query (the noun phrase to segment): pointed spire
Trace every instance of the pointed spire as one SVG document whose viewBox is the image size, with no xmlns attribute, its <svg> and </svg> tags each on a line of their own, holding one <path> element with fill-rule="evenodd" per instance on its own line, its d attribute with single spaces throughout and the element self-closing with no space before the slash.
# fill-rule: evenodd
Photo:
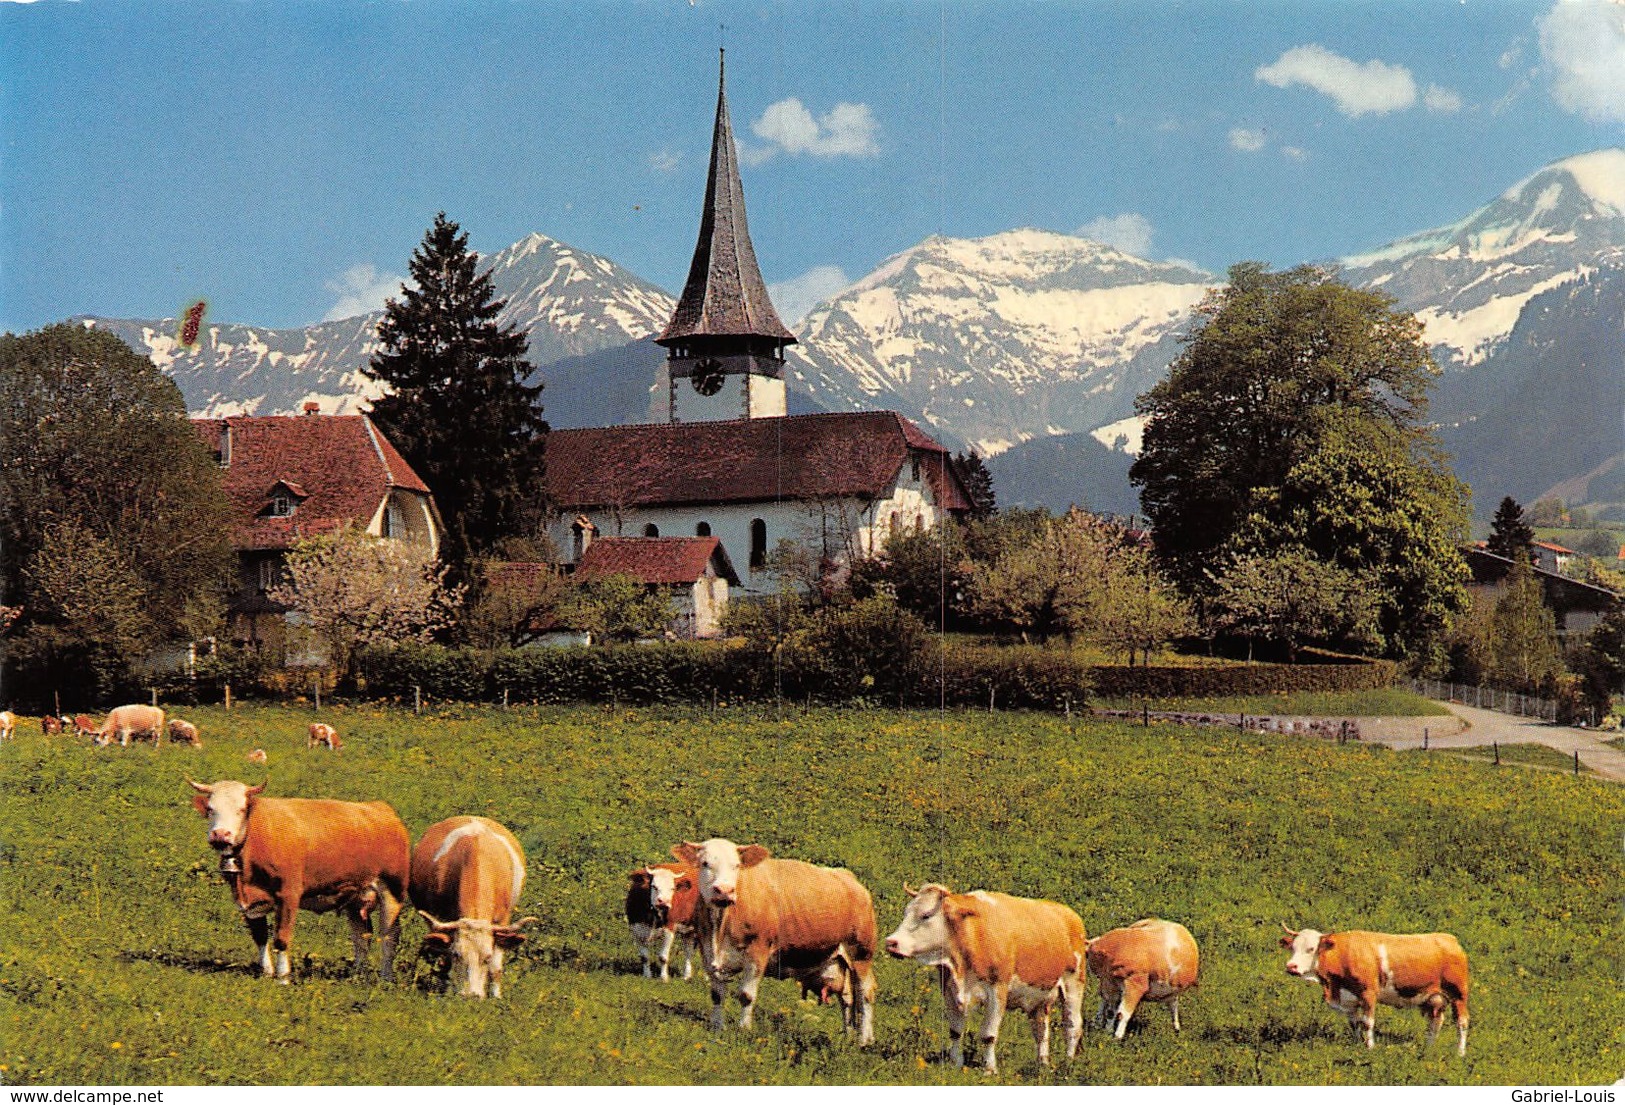
<svg viewBox="0 0 1625 1105">
<path fill-rule="evenodd" d="M 699 235 L 685 287 L 669 324 L 656 340 L 664 345 L 697 336 L 762 337 L 787 345 L 796 341 L 775 312 L 758 266 L 748 232 L 743 192 L 725 92 L 725 53 L 719 50 L 719 90 L 709 173 Z"/>
</svg>

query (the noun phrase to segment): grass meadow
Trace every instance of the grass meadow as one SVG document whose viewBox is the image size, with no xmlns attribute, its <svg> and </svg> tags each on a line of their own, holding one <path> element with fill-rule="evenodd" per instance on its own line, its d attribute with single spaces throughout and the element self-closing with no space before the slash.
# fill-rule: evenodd
<svg viewBox="0 0 1625 1105">
<path fill-rule="evenodd" d="M 1612 1082 L 1625 1072 L 1619 899 L 1625 790 L 1602 781 L 1312 740 L 1021 714 L 816 710 L 779 719 L 758 711 L 447 708 L 431 714 L 364 706 L 322 710 L 346 739 L 341 753 L 303 748 L 310 711 L 279 707 L 188 710 L 206 745 L 98 749 L 25 726 L 0 752 L 0 1078 L 9 1084 L 984 1084 L 1562 1084 Z M 1202 946 L 1202 985 L 1182 1002 L 1183 1033 L 1174 1035 L 1166 1009 L 1147 1005 L 1121 1044 L 1091 1028 L 1076 1059 L 1039 1070 L 1024 1016 L 1005 1019 L 998 1076 L 948 1068 L 942 1003 L 927 968 L 888 960 L 878 965 L 877 1045 L 863 1052 L 843 1040 L 835 1009 L 801 1003 L 792 984 L 764 981 L 755 1031 L 710 1034 L 704 981 L 644 981 L 621 915 L 626 873 L 681 839 L 713 835 L 768 844 L 776 854 L 851 867 L 874 894 L 883 935 L 898 923 L 905 879 L 1055 898 L 1077 909 L 1091 934 L 1153 914 L 1185 923 Z M 509 967 L 504 1000 L 480 1003 L 433 993 L 415 955 L 426 926 L 409 912 L 394 985 L 347 977 L 349 938 L 341 916 L 301 914 L 294 942 L 295 984 L 281 988 L 251 971 L 252 945 L 219 878 L 183 777 L 263 779 L 244 754 L 256 746 L 269 752 L 270 794 L 389 800 L 415 835 L 451 813 L 485 813 L 514 829 L 529 856 L 524 910 L 542 919 Z M 1419 1013 L 1380 1008 L 1376 1051 L 1359 1048 L 1313 986 L 1285 976 L 1281 920 L 1299 927 L 1455 932 L 1471 957 L 1473 1031 L 1467 1058 L 1455 1057 L 1452 1028 L 1425 1054 Z"/>
</svg>

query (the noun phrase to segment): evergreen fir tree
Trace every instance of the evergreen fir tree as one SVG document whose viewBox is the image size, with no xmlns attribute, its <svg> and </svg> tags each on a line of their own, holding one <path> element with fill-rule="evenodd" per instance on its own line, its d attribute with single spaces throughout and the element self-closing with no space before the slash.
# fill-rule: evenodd
<svg viewBox="0 0 1625 1105">
<path fill-rule="evenodd" d="M 541 385 L 526 384 L 528 338 L 522 330 L 495 322 L 505 303 L 494 298 L 490 274 L 477 271 L 478 256 L 467 247 L 467 234 L 441 212 L 410 260 L 411 286 L 404 286 L 401 298 L 388 300 L 379 330 L 380 347 L 363 373 L 388 385 L 392 393 L 373 402 L 372 417 L 430 487 L 447 527 L 442 552 L 457 578 L 464 575 L 473 558 L 505 536 L 529 529 L 539 520 L 543 490 L 543 447 L 547 427 L 539 400 Z"/>
<path fill-rule="evenodd" d="M 972 449 L 967 453 L 953 455 L 951 463 L 969 495 L 972 505 L 970 516 L 979 520 L 988 518 L 997 511 L 996 496 L 991 475 L 982 458 Z"/>
<path fill-rule="evenodd" d="M 1523 508 L 1510 496 L 1505 496 L 1499 505 L 1492 520 L 1491 532 L 1487 542 L 1487 551 L 1514 561 L 1529 561 L 1535 536 L 1533 529 L 1526 523 Z"/>
</svg>

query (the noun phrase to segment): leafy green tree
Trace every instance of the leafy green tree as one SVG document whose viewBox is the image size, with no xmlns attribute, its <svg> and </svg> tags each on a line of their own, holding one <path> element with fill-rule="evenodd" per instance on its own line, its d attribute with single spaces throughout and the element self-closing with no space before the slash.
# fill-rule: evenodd
<svg viewBox="0 0 1625 1105">
<path fill-rule="evenodd" d="M 1569 520 L 1563 501 L 1554 495 L 1537 500 L 1529 512 L 1529 522 L 1533 525 L 1557 527 L 1566 524 Z"/>
<path fill-rule="evenodd" d="M 589 631 L 598 642 L 625 642 L 662 637 L 669 627 L 674 614 L 671 599 L 665 592 L 648 587 L 633 577 L 625 575 L 610 575 L 583 583 L 560 602 L 560 618 L 572 627 Z"/>
<path fill-rule="evenodd" d="M 1104 587 L 1095 611 L 1093 635 L 1108 650 L 1125 653 L 1131 667 L 1138 653 L 1148 665 L 1151 652 L 1190 632 L 1195 623 L 1188 602 L 1163 577 L 1149 551 L 1138 546 L 1122 545 L 1109 556 L 1102 583 Z"/>
<path fill-rule="evenodd" d="M 467 235 L 441 211 L 410 261 L 411 286 L 403 287 L 401 298 L 388 300 L 379 330 L 380 347 L 363 373 L 392 391 L 374 402 L 371 415 L 433 491 L 446 526 L 443 552 L 458 579 L 466 577 L 475 555 L 490 550 L 503 537 L 535 529 L 542 512 L 545 423 L 539 401 L 542 386 L 525 383 L 532 367 L 525 359 L 529 341 L 521 329 L 496 323 L 504 302 L 495 299 L 490 273 L 478 271 L 478 256 L 467 247 Z"/>
<path fill-rule="evenodd" d="M 1510 496 L 1505 496 L 1499 505 L 1492 519 L 1490 534 L 1486 544 L 1486 551 L 1515 561 L 1529 559 L 1535 537 L 1534 529 L 1525 521 L 1523 508 Z"/>
<path fill-rule="evenodd" d="M 966 591 L 969 562 L 962 531 L 957 524 L 948 523 L 924 532 L 894 532 L 878 556 L 856 561 L 851 567 L 849 583 L 854 596 L 861 599 L 885 589 L 895 597 L 896 603 L 934 629 L 963 622 L 966 606 Z"/>
<path fill-rule="evenodd" d="M 464 588 L 445 584 L 446 571 L 422 546 L 373 537 L 352 525 L 338 531 L 297 540 L 285 559 L 286 580 L 268 590 L 267 597 L 299 614 L 299 623 L 323 646 L 342 683 L 354 680 L 356 654 L 363 647 L 412 640 L 425 642 L 452 623 Z"/>
<path fill-rule="evenodd" d="M 560 570 L 545 560 L 510 561 L 483 558 L 475 562 L 471 597 L 466 601 L 459 619 L 459 629 L 470 645 L 481 648 L 521 647 L 537 639 L 540 627 L 556 612 L 570 591 L 570 585 Z"/>
<path fill-rule="evenodd" d="M 1046 641 L 1058 634 L 1070 642 L 1093 626 L 1104 596 L 1108 557 L 1115 538 L 1110 528 L 1078 510 L 1046 521 L 1034 541 L 1023 544 L 1010 544 L 1000 549 L 992 560 L 973 563 L 969 580 L 971 612 L 990 625 L 1018 633 L 1024 641 Z"/>
<path fill-rule="evenodd" d="M 127 676 L 130 663 L 166 642 L 213 633 L 233 563 L 230 539 L 233 521 L 217 464 L 191 425 L 178 387 L 149 362 L 111 334 L 64 322 L 22 336 L 0 335 L 0 604 L 22 608 L 7 653 L 7 685 L 49 701 L 49 692 L 100 697 Z M 103 598 L 89 585 L 67 590 L 76 571 L 110 584 Z M 139 633 L 125 627 L 126 597 L 139 593 Z M 80 634 L 97 625 L 93 642 Z"/>
<path fill-rule="evenodd" d="M 1507 577 L 1505 592 L 1496 603 L 1492 623 L 1492 679 L 1499 685 L 1527 694 L 1537 693 L 1543 683 L 1563 673 L 1564 667 L 1553 613 L 1544 603 L 1541 585 L 1528 562 L 1517 561 Z"/>
<path fill-rule="evenodd" d="M 1466 490 L 1450 473 L 1425 419 L 1427 392 L 1436 373 L 1417 320 L 1380 293 L 1350 289 L 1326 269 L 1305 266 L 1276 274 L 1258 262 L 1233 266 L 1228 287 L 1210 294 L 1199 309 L 1203 319 L 1163 381 L 1137 400 L 1136 410 L 1148 418 L 1142 452 L 1130 471 L 1152 525 L 1158 559 L 1185 593 L 1205 600 L 1231 560 L 1292 544 L 1334 566 L 1366 575 L 1380 589 L 1382 646 L 1390 655 L 1424 657 L 1436 648 L 1443 629 L 1466 602 L 1464 565 L 1456 546 L 1466 535 Z"/>
<path fill-rule="evenodd" d="M 997 501 L 992 476 L 979 454 L 974 449 L 965 453 L 953 455 L 951 463 L 969 495 L 972 504 L 970 518 L 982 520 L 990 517 L 997 512 Z"/>
<path fill-rule="evenodd" d="M 1356 574 L 1323 561 L 1301 549 L 1289 548 L 1267 555 L 1249 555 L 1236 560 L 1215 581 L 1210 617 L 1215 630 L 1248 640 L 1250 661 L 1255 643 L 1262 641 L 1282 646 L 1291 662 L 1302 645 L 1315 642 L 1357 647 L 1369 643 L 1376 629 L 1377 611 L 1371 586 Z"/>
</svg>

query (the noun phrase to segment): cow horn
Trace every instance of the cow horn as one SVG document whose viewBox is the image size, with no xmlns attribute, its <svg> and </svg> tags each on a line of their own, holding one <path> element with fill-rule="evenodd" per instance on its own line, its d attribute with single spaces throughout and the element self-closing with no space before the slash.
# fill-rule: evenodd
<svg viewBox="0 0 1625 1105">
<path fill-rule="evenodd" d="M 1290 929 L 1284 922 L 1280 922 L 1282 929 L 1290 936 L 1295 938 L 1298 935 L 1298 931 Z"/>
<path fill-rule="evenodd" d="M 259 795 L 267 788 L 269 781 L 269 773 L 267 773 L 266 779 L 260 784 L 247 788 L 246 793 L 246 797 L 253 797 Z"/>
<path fill-rule="evenodd" d="M 445 932 L 459 929 L 459 922 L 443 922 L 424 910 L 416 910 L 428 923 L 433 931 Z"/>
<path fill-rule="evenodd" d="M 200 783 L 192 779 L 188 776 L 184 776 L 191 787 L 197 791 L 204 794 L 212 794 L 213 785 Z"/>
<path fill-rule="evenodd" d="M 919 889 L 913 887 L 905 880 L 903 884 L 903 889 L 908 897 L 913 898 L 917 896 L 919 892 Z"/>
<path fill-rule="evenodd" d="M 528 915 L 514 922 L 511 922 L 510 927 L 517 930 L 531 924 L 540 924 L 540 919 L 533 915 Z"/>
</svg>

